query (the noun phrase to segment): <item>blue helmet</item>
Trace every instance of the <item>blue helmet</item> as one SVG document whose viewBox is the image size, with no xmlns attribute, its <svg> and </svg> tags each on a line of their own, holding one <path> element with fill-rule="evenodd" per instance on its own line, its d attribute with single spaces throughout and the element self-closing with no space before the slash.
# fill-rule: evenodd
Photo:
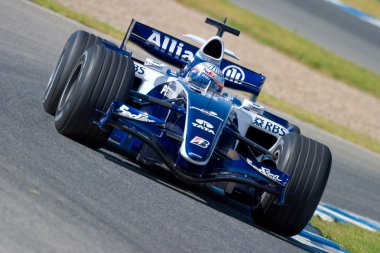
<svg viewBox="0 0 380 253">
<path fill-rule="evenodd" d="M 220 93 L 224 86 L 224 76 L 219 67 L 215 65 L 208 62 L 203 62 L 196 65 L 187 73 L 186 78 L 190 87 L 191 88 L 198 91 L 202 93 L 210 91 Z"/>
</svg>

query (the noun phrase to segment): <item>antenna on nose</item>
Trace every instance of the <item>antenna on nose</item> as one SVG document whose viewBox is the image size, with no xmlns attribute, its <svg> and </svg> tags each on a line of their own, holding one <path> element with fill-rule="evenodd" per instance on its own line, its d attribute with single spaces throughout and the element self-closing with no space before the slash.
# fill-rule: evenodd
<svg viewBox="0 0 380 253">
<path fill-rule="evenodd" d="M 213 19 L 207 17 L 205 21 L 205 23 L 213 26 L 218 28 L 217 34 L 216 35 L 220 37 L 222 37 L 224 32 L 225 32 L 238 36 L 240 35 L 240 31 L 234 28 L 227 25 L 226 24 L 227 20 L 227 16 L 224 20 L 223 23 Z"/>
</svg>

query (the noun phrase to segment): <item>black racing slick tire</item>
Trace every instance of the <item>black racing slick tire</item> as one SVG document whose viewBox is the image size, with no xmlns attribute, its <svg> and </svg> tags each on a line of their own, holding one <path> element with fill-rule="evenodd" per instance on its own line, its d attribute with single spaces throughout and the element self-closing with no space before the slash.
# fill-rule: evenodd
<svg viewBox="0 0 380 253">
<path fill-rule="evenodd" d="M 84 52 L 73 70 L 60 99 L 55 116 L 55 125 L 58 132 L 93 149 L 101 148 L 106 142 L 112 130 L 108 128 L 101 129 L 96 125 L 92 123 L 102 115 L 96 110 L 106 111 L 113 100 L 126 102 L 134 79 L 134 64 L 131 57 L 119 54 L 103 45 L 97 45 Z"/>
<path fill-rule="evenodd" d="M 275 199 L 273 195 L 265 193 L 262 195 L 261 200 L 252 210 L 253 219 L 255 223 L 267 229 L 285 236 L 292 236 L 298 234 L 307 224 L 311 218 L 323 194 L 330 172 L 332 158 L 331 153 L 328 147 L 320 143 L 296 133 L 291 133 L 284 136 L 277 148 L 275 152 L 279 155 L 277 162 L 277 167 L 282 171 L 288 174 L 291 178 L 286 188 L 285 205 L 279 205 L 274 202 Z"/>
<path fill-rule="evenodd" d="M 290 130 L 288 130 L 294 133 L 301 134 L 301 132 L 300 128 L 296 125 L 289 123 L 289 126 Z"/>
<path fill-rule="evenodd" d="M 43 106 L 45 111 L 50 114 L 55 115 L 58 103 L 64 88 L 72 71 L 79 59 L 83 53 L 87 49 L 95 45 L 100 44 L 104 41 L 103 39 L 94 35 L 84 31 L 79 30 L 73 33 L 72 33 L 62 51 L 58 61 L 52 73 L 47 86 L 43 99 Z M 105 41 L 109 44 L 111 42 Z"/>
</svg>

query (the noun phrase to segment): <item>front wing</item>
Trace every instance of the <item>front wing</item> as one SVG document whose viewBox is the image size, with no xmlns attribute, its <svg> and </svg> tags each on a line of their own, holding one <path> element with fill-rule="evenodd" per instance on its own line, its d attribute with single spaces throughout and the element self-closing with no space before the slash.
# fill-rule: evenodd
<svg viewBox="0 0 380 253">
<path fill-rule="evenodd" d="M 181 136 L 174 132 L 170 131 L 170 127 L 162 120 L 146 113 L 129 105 L 114 101 L 106 112 L 102 112 L 103 115 L 99 121 L 94 123 L 101 127 L 110 126 L 121 130 L 132 136 L 134 136 L 154 150 L 161 160 L 172 173 L 180 179 L 186 182 L 193 183 L 234 182 L 252 186 L 259 189 L 272 194 L 278 197 L 277 204 L 284 204 L 285 189 L 290 177 L 276 168 L 260 162 L 255 158 L 248 158 L 241 156 L 239 160 L 227 159 L 222 159 L 212 160 L 206 165 L 207 169 L 203 169 L 196 173 L 189 171 L 183 166 L 179 166 L 180 154 L 174 157 L 168 153 L 168 149 L 163 143 L 174 142 L 180 144 L 183 140 Z M 160 99 L 145 95 L 132 91 L 132 95 L 139 99 L 154 103 L 180 113 L 186 113 L 184 108 Z M 270 155 L 270 152 L 242 136 L 226 126 L 224 132 L 229 134 L 240 141 L 246 142 L 250 147 Z"/>
</svg>

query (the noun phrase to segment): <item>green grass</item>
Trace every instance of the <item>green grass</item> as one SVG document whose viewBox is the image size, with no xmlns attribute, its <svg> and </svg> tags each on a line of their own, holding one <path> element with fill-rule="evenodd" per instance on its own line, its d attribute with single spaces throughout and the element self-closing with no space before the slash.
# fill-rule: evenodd
<svg viewBox="0 0 380 253">
<path fill-rule="evenodd" d="M 262 17 L 255 14 L 233 4 L 226 0 L 208 0 L 206 5 L 202 0 L 176 0 L 179 2 L 191 8 L 196 9 L 210 16 L 222 21 L 224 17 L 228 17 L 228 24 L 233 26 L 262 43 L 273 47 L 307 65 L 322 72 L 370 94 L 377 98 L 380 98 L 380 76 L 371 71 L 344 59 L 331 52 L 325 50 L 293 32 L 288 31 Z"/>
<path fill-rule="evenodd" d="M 312 225 L 320 229 L 322 234 L 325 238 L 329 239 L 338 243 L 346 250 L 352 253 L 376 253 L 380 252 L 380 232 L 371 232 L 361 228 L 354 225 L 342 224 L 343 223 L 327 222 L 322 220 L 318 218 L 313 217 L 311 221 Z"/>
<path fill-rule="evenodd" d="M 126 31 L 121 31 L 106 23 L 98 20 L 92 17 L 87 16 L 72 10 L 60 4 L 54 0 L 30 0 L 33 2 L 65 16 L 69 18 L 77 21 L 87 26 L 114 37 L 114 38 L 122 40 Z"/>
<path fill-rule="evenodd" d="M 305 122 L 307 122 L 336 135 L 346 139 L 352 142 L 375 152 L 380 153 L 380 142 L 369 137 L 346 128 L 321 117 L 292 105 L 265 93 L 262 93 L 258 99 L 265 104 L 294 116 Z M 77 12 L 65 7 L 53 0 L 30 0 L 32 1 L 61 14 L 69 18 L 73 19 L 90 27 L 119 39 L 122 39 L 125 33 L 105 23 L 93 18 Z"/>
<path fill-rule="evenodd" d="M 377 18 L 380 19 L 380 1 L 378 0 L 340 0 L 350 6 L 354 7 L 364 12 L 365 13 Z"/>
</svg>

